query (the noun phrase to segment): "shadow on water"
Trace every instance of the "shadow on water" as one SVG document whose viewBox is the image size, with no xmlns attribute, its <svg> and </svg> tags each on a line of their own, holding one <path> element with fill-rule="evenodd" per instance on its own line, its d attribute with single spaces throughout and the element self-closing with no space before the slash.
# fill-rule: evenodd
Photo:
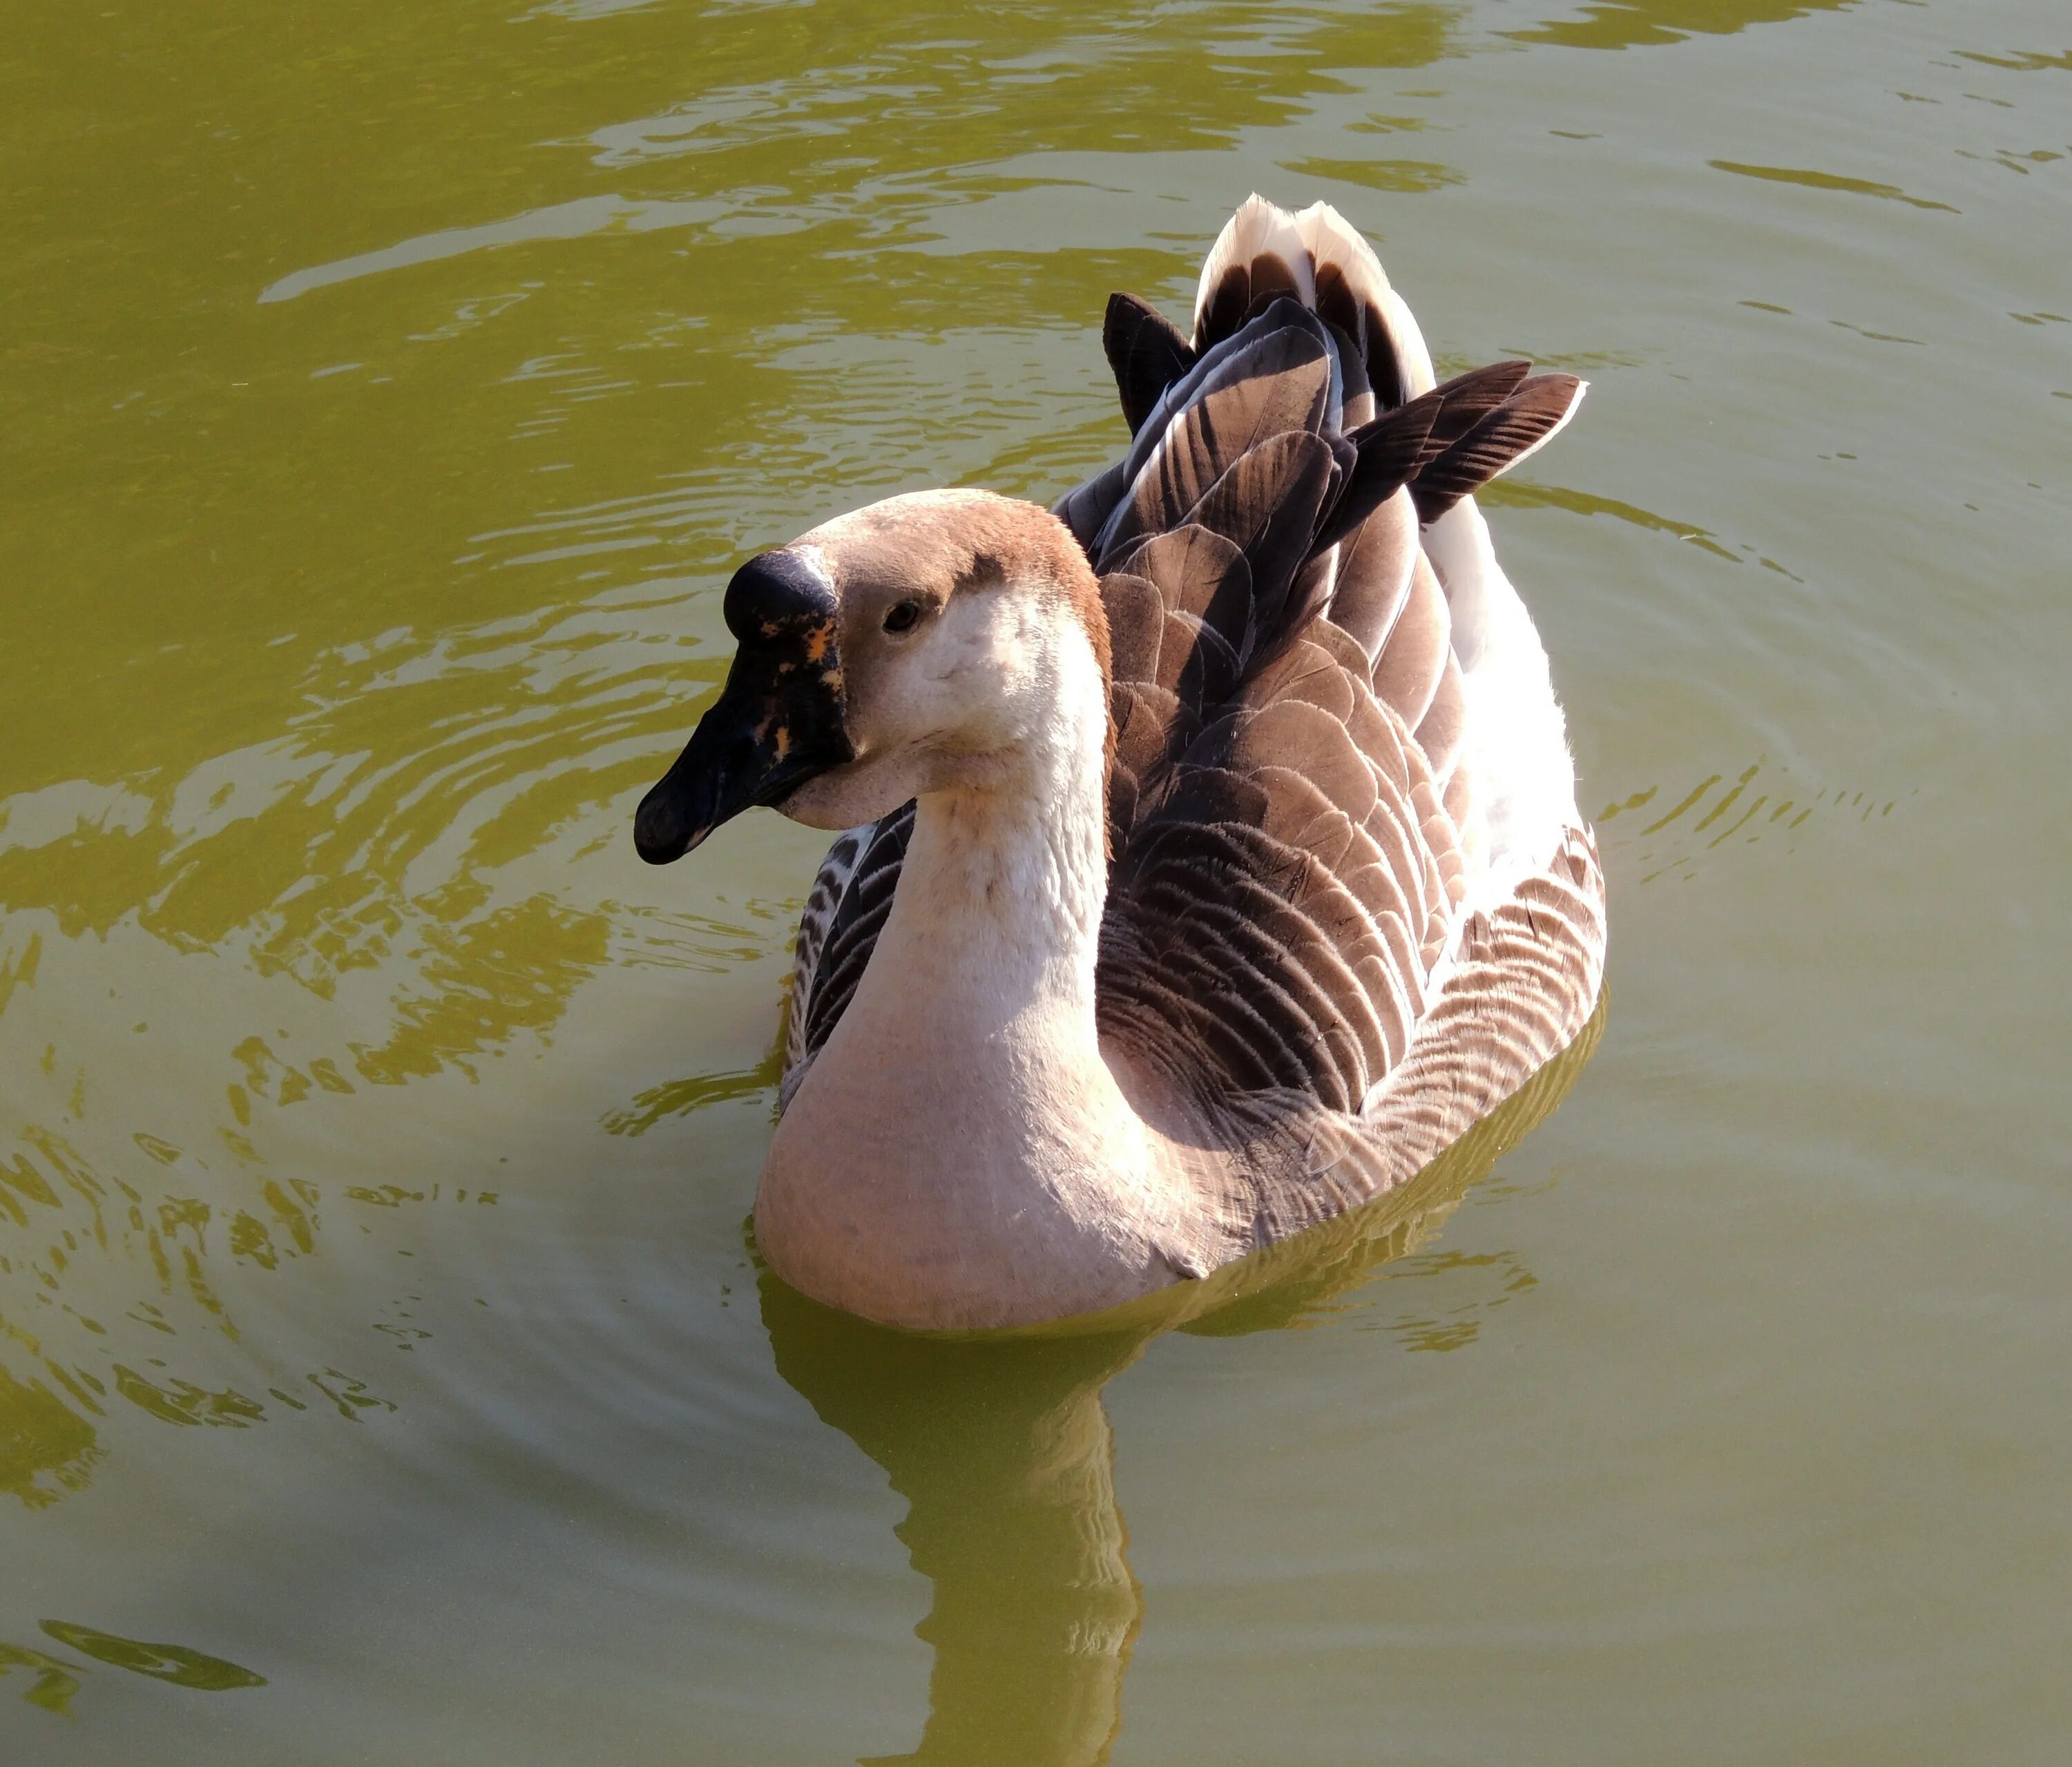
<svg viewBox="0 0 2072 1767">
<path fill-rule="evenodd" d="M 955 1767 L 979 1761 L 1050 1767 L 1091 1767 L 1106 1761 L 1121 1724 L 1121 1688 L 1144 1611 L 1114 1481 L 1115 1442 L 1102 1391 L 1166 1329 L 1232 1336 L 1302 1324 L 1383 1265 L 1412 1251 L 1505 1153 L 1558 1106 L 1597 1046 L 1607 1011 L 1602 1000 L 1581 1036 L 1501 1109 L 1401 1191 L 1212 1276 L 1060 1330 L 967 1337 L 913 1335 L 872 1326 L 809 1301 L 764 1271 L 758 1287 L 779 1374 L 882 1469 L 909 1509 L 897 1531 L 915 1569 L 933 1584 L 933 1607 L 916 1632 L 935 1651 L 928 1717 L 917 1750 L 866 1761 Z"/>
</svg>

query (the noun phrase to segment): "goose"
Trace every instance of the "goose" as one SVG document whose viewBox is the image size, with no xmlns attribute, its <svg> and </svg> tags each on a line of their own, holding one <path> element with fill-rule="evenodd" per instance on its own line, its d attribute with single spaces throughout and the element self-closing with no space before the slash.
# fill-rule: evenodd
<svg viewBox="0 0 2072 1767">
<path fill-rule="evenodd" d="M 1103 337 L 1133 439 L 1123 457 L 1046 509 L 980 489 L 934 489 L 874 502 L 747 560 L 726 587 L 723 616 L 738 646 L 722 690 L 634 819 L 638 853 L 667 863 L 751 805 L 835 831 L 799 925 L 776 1127 L 755 1195 L 754 1242 L 775 1275 L 813 1300 L 884 1325 L 932 1332 L 1036 1326 L 1113 1310 L 1210 1273 L 1402 1185 L 1523 1085 L 1589 1023 L 1603 977 L 1605 886 L 1541 640 L 1495 557 L 1473 492 L 1549 440 L 1572 416 L 1585 384 L 1507 360 L 1438 384 L 1416 323 L 1363 237 L 1325 204 L 1291 214 L 1254 195 L 1223 229 L 1202 267 L 1190 336 L 1134 296 L 1110 299 Z"/>
</svg>

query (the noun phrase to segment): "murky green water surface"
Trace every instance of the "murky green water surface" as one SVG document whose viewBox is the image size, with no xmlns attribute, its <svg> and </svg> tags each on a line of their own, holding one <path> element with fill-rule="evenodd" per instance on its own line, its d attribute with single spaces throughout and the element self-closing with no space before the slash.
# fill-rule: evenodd
<svg viewBox="0 0 2072 1767">
<path fill-rule="evenodd" d="M 0 1755 L 33 1763 L 1480 1763 L 2057 1762 L 2072 1721 L 2065 926 L 2072 78 L 2062 0 L 1471 0 L 1459 5 L 405 4 L 63 7 L 26 0 L 0 42 Z M 1330 199 L 1375 237 L 1447 369 L 1519 352 L 1593 380 L 1580 422 L 1491 500 L 1498 543 L 1547 636 L 1612 879 L 1611 1008 L 1559 1113 L 1515 1147 L 1487 1147 L 1326 1270 L 1157 1336 L 949 1349 L 847 1328 L 761 1279 L 743 1224 L 771 1117 L 776 998 L 816 838 L 760 815 L 666 872 L 637 863 L 628 818 L 725 668 L 718 590 L 742 555 L 874 495 L 948 481 L 1050 497 L 1122 442 L 1095 329 L 1111 287 L 1185 306 L 1206 241 L 1248 190 Z"/>
</svg>

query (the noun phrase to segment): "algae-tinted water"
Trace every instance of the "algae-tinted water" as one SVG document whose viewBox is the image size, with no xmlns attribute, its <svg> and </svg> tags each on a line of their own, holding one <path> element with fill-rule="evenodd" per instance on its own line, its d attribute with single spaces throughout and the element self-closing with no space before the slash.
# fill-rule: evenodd
<svg viewBox="0 0 2072 1767">
<path fill-rule="evenodd" d="M 0 1756 L 39 1763 L 2054 1763 L 2070 1727 L 2072 1201 L 2065 1148 L 2068 425 L 2072 425 L 2072 63 L 2058 0 L 1470 0 L 1458 5 L 407 4 L 61 7 L 27 0 L 0 32 Z M 628 818 L 726 666 L 717 591 L 739 557 L 874 494 L 949 481 L 1049 497 L 1122 441 L 1096 328 L 1112 287 L 1184 308 L 1207 239 L 1252 187 L 1294 204 L 1326 196 L 1375 237 L 1445 369 L 1518 353 L 1592 379 L 1579 422 L 1489 500 L 1498 544 L 1546 635 L 1612 884 L 1611 1001 L 1594 1057 L 1542 1127 L 1464 1166 L 1319 1275 L 1161 1335 L 945 1350 L 860 1332 L 759 1280 L 743 1225 L 769 1123 L 775 1003 L 816 838 L 761 815 L 661 873 L 635 859 Z"/>
</svg>

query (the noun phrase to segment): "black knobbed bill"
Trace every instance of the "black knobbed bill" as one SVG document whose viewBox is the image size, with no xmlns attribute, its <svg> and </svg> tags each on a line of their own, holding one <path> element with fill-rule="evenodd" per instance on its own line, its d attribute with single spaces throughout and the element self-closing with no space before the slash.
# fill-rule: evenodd
<svg viewBox="0 0 2072 1767">
<path fill-rule="evenodd" d="M 739 645 L 721 695 L 701 720 L 681 756 L 642 801 L 634 820 L 636 850 L 649 863 L 668 863 L 695 847 L 717 826 L 751 806 L 775 805 L 803 781 L 854 758 L 844 726 L 843 684 L 837 643 L 837 602 L 830 585 L 806 560 L 780 550 L 753 558 L 736 572 L 726 591 L 723 613 Z"/>
</svg>

